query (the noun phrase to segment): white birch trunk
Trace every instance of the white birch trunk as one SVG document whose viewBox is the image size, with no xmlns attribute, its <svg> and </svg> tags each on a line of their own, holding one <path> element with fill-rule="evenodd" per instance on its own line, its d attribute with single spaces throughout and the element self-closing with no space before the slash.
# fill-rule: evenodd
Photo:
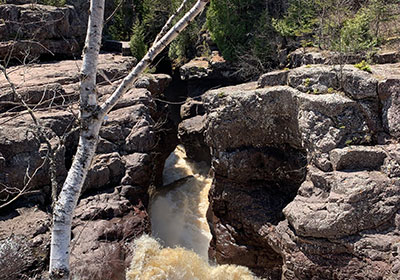
<svg viewBox="0 0 400 280">
<path fill-rule="evenodd" d="M 81 128 L 78 147 L 73 162 L 53 211 L 53 223 L 50 253 L 50 265 L 49 267 L 50 279 L 70 279 L 69 261 L 72 217 L 83 185 L 94 155 L 96 150 L 99 131 L 102 121 L 95 117 L 98 109 L 96 87 L 96 76 L 98 59 L 101 43 L 105 0 L 91 0 L 90 12 L 87 35 L 84 50 L 83 64 L 81 71 L 80 98 L 80 114 Z"/>
<path fill-rule="evenodd" d="M 205 7 L 209 0 L 198 0 L 188 13 L 169 30 L 160 40 L 156 41 L 149 51 L 124 80 L 112 95 L 99 107 L 97 102 L 96 83 L 97 62 L 100 49 L 104 9 L 104 0 L 91 0 L 88 30 L 84 50 L 84 54 L 80 90 L 80 104 L 81 110 L 80 115 L 81 129 L 78 147 L 77 151 L 53 212 L 53 221 L 52 236 L 50 252 L 50 279 L 69 279 L 70 275 L 69 257 L 70 253 L 71 226 L 73 214 L 75 208 L 93 158 L 96 150 L 99 132 L 104 117 L 112 108 L 123 94 L 131 87 L 138 77 L 152 61 Z"/>
<path fill-rule="evenodd" d="M 70 252 L 71 226 L 73 213 L 89 168 L 91 164 L 97 145 L 97 136 L 101 123 L 92 126 L 80 135 L 78 148 L 72 165 L 69 171 L 58 200 L 53 211 L 53 223 L 51 243 L 50 254 L 50 279 L 69 279 L 70 275 L 69 262 Z"/>
</svg>

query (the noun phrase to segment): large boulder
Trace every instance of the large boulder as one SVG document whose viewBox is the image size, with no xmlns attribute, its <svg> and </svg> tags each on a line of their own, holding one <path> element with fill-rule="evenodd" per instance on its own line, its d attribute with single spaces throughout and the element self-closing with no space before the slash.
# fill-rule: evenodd
<svg viewBox="0 0 400 280">
<path fill-rule="evenodd" d="M 353 66 L 349 65 L 340 66 L 318 65 L 306 65 L 292 70 L 289 72 L 288 79 L 288 84 L 292 87 L 296 88 L 303 92 L 318 94 L 325 93 L 331 93 L 334 91 L 341 91 L 354 100 L 367 99 L 376 99 L 378 82 L 376 78 L 368 72 L 360 70 Z"/>
<path fill-rule="evenodd" d="M 228 87 L 209 91 L 203 98 L 207 112 L 207 120 L 206 143 L 211 147 L 219 151 L 223 151 L 229 149 L 236 149 L 249 146 L 258 147 L 268 145 L 274 146 L 275 145 L 287 144 L 295 148 L 301 148 L 300 132 L 297 122 L 297 110 L 294 99 L 298 91 L 289 87 L 283 87 L 260 89 L 255 89 L 255 84 L 245 84 L 240 86 Z"/>
<path fill-rule="evenodd" d="M 399 62 L 400 58 L 400 52 L 397 50 L 391 51 L 393 50 L 378 50 L 372 57 L 368 57 L 368 54 L 352 53 L 345 54 L 332 51 L 325 51 L 321 52 L 317 48 L 311 47 L 306 48 L 300 48 L 292 52 L 288 55 L 289 65 L 294 68 L 306 65 L 318 64 L 333 65 L 356 64 L 363 60 L 371 60 L 375 63 L 380 64 L 387 64 L 392 63 Z"/>
<path fill-rule="evenodd" d="M 126 244 L 144 233 L 150 233 L 150 221 L 145 207 L 148 203 L 148 199 L 146 191 L 137 189 L 133 186 L 124 186 L 111 189 L 108 192 L 82 199 L 76 208 L 72 232 L 73 236 L 71 242 L 72 246 L 71 259 L 71 266 L 73 277 L 79 277 L 79 279 L 124 279 L 125 270 L 129 265 L 133 252 Z"/>
<path fill-rule="evenodd" d="M 387 156 L 385 150 L 379 147 L 361 146 L 352 146 L 339 149 L 335 149 L 330 152 L 329 156 L 334 170 L 354 170 L 361 169 L 374 170 L 378 170 L 380 166 L 382 166 L 384 160 Z"/>
<path fill-rule="evenodd" d="M 311 275 L 317 279 L 352 279 L 356 277 L 360 279 L 396 279 L 400 276 L 398 267 L 400 262 L 398 255 L 400 194 L 399 189 L 400 184 L 399 173 L 393 172 L 399 164 L 392 162 L 398 160 L 398 145 L 388 145 L 375 148 L 364 148 L 358 147 L 353 150 L 349 147 L 339 151 L 335 150 L 330 154 L 343 163 L 347 162 L 346 170 L 340 171 L 326 172 L 310 167 L 306 181 L 302 184 L 296 197 L 283 211 L 287 219 L 283 221 L 272 231 L 263 233 L 270 243 L 283 256 L 283 279 L 310 279 Z M 366 166 L 367 162 L 357 165 L 354 161 L 367 157 L 371 157 L 371 153 L 377 153 L 377 157 L 373 159 L 372 166 Z M 362 155 L 357 159 L 355 152 Z"/>
<path fill-rule="evenodd" d="M 219 53 L 218 51 L 213 51 L 211 55 L 206 57 L 202 56 L 193 59 L 180 67 L 179 70 L 181 80 L 186 81 L 188 96 L 191 97 L 196 97 L 201 95 L 211 88 L 223 85 L 228 85 L 237 82 L 239 78 L 236 72 L 232 68 L 230 63 L 225 60 Z"/>
<path fill-rule="evenodd" d="M 308 180 L 303 183 L 295 199 L 284 210 L 284 214 L 298 236 L 333 239 L 337 239 L 353 235 L 366 230 L 377 229 L 391 221 L 391 220 L 400 208 L 400 198 L 399 179 L 392 180 L 386 175 L 378 171 L 358 171 L 350 172 L 334 171 L 330 173 L 326 173 L 313 169 L 309 169 Z"/>
<path fill-rule="evenodd" d="M 158 96 L 165 92 L 166 89 L 172 80 L 171 76 L 170 76 L 166 74 L 143 74 L 135 83 L 135 87 L 138 88 L 145 88 L 151 92 L 153 96 Z"/>
<path fill-rule="evenodd" d="M 181 105 L 180 112 L 180 116 L 182 120 L 183 120 L 194 117 L 200 115 L 204 115 L 205 113 L 205 109 L 202 102 L 192 99 L 188 99 L 185 103 Z"/>
<path fill-rule="evenodd" d="M 220 79 L 224 77 L 229 78 L 235 73 L 229 68 L 230 64 L 220 55 L 218 51 L 213 51 L 210 57 L 197 57 L 193 59 L 179 68 L 180 75 L 182 80 L 203 79 Z"/>
<path fill-rule="evenodd" d="M 263 88 L 268 86 L 287 85 L 288 79 L 289 70 L 278 70 L 276 71 L 270 72 L 262 75 L 258 80 L 258 86 L 259 88 Z"/>
<path fill-rule="evenodd" d="M 17 85 L 16 89 L 28 104 L 41 108 L 35 115 L 55 152 L 57 181 L 60 185 L 65 178 L 67 169 L 77 145 L 77 131 L 73 130 L 77 112 L 75 104 L 79 79 L 79 70 L 80 61 L 66 61 L 55 63 L 33 64 L 28 67 L 13 67 L 9 69 L 10 80 Z M 0 151 L 3 164 L 0 164 L 0 181 L 2 188 L 21 190 L 26 186 L 30 189 L 41 189 L 44 196 L 48 196 L 50 182 L 49 165 L 47 144 L 40 138 L 29 114 L 20 110 L 24 110 L 13 93 L 8 82 L 1 76 L 0 81 L 0 99 L 5 102 L 0 105 L 2 129 L 0 133 Z M 137 132 L 145 126 L 134 126 L 142 119 L 148 119 L 146 134 L 148 139 L 156 137 L 150 128 L 154 123 L 150 115 L 152 102 L 150 94 L 139 89 L 127 94 L 132 97 L 129 104 L 121 100 L 117 108 L 109 114 L 109 120 L 105 122 L 100 134 L 106 137 L 109 130 L 113 131 L 111 138 L 101 137 L 97 150 L 98 154 L 90 171 L 84 190 L 97 189 L 113 184 L 118 184 L 125 171 L 119 153 L 124 151 L 131 152 L 128 148 L 137 138 L 131 136 L 138 134 L 143 137 L 143 133 Z M 135 61 L 110 54 L 102 54 L 99 58 L 99 73 L 97 78 L 100 83 L 99 92 L 101 93 L 105 87 L 110 87 L 104 81 L 113 80 L 127 74 Z M 62 110 L 69 107 L 73 110 Z M 119 134 L 115 131 L 126 131 Z M 151 151 L 148 146 L 145 151 Z M 116 116 L 123 116 L 122 120 Z M 65 142 L 62 148 L 61 142 Z"/>
<path fill-rule="evenodd" d="M 0 214 L 0 278 L 6 280 L 20 279 L 29 275 L 40 275 L 42 271 L 46 269 L 48 258 L 48 248 L 50 244 L 50 235 L 49 230 L 51 226 L 51 218 L 49 214 L 35 207 L 19 207 L 13 211 Z"/>
<path fill-rule="evenodd" d="M 18 118 L 14 115 L 3 114 L 0 118 L 2 125 L 2 129 L 0 133 L 0 152 L 4 160 L 4 164 L 0 168 L 0 179 L 2 194 L 0 194 L 4 199 L 5 191 L 14 189 L 13 197 L 17 192 L 17 190 L 27 189 L 27 191 L 34 189 L 42 189 L 42 195 L 48 194 L 50 182 L 49 163 L 47 144 L 43 143 L 38 136 L 37 130 L 28 114 L 21 114 Z M 60 139 L 64 132 L 63 128 L 67 128 L 74 118 L 72 114 L 68 112 L 57 110 L 50 110 L 45 113 L 40 111 L 36 115 L 37 119 L 45 126 L 42 130 L 50 140 L 50 144 L 55 152 L 56 178 L 59 184 L 63 181 L 66 175 L 66 170 L 64 149 L 57 149 L 60 145 Z"/>
<path fill-rule="evenodd" d="M 200 115 L 192 118 L 187 119 L 181 122 L 178 127 L 178 136 L 181 142 L 185 147 L 187 157 L 196 161 L 203 161 L 210 162 L 210 155 L 209 148 L 205 145 L 204 140 L 205 119 L 205 115 Z"/>
<path fill-rule="evenodd" d="M 302 137 L 302 144 L 307 148 L 309 160 L 323 170 L 328 171 L 332 168 L 328 158 L 328 153 L 335 148 L 358 144 L 371 144 L 376 133 L 370 117 L 357 102 L 338 94 L 315 95 L 307 94 L 298 94 L 298 101 L 299 108 L 298 121 Z"/>
<path fill-rule="evenodd" d="M 10 67 L 7 69 L 10 80 L 16 87 L 17 91 L 29 105 L 35 105 L 38 107 L 49 108 L 55 105 L 62 106 L 75 102 L 79 99 L 79 88 L 81 60 L 65 60 L 55 63 L 44 63 L 32 64 L 25 66 Z M 99 85 L 98 89 L 100 94 L 109 94 L 111 89 L 113 89 L 113 82 L 127 75 L 136 62 L 134 58 L 128 58 L 117 55 L 109 54 L 100 54 L 99 57 L 97 77 L 96 78 Z M 19 111 L 24 110 L 19 103 L 19 101 L 12 91 L 9 84 L 4 77 L 4 75 L 0 75 L 0 113 L 10 110 L 15 111 Z"/>
</svg>

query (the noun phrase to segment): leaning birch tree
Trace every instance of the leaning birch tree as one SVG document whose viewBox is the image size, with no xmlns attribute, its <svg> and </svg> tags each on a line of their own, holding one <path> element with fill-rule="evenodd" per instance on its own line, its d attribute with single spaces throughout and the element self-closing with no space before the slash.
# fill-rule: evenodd
<svg viewBox="0 0 400 280">
<path fill-rule="evenodd" d="M 50 279 L 70 279 L 70 268 L 69 264 L 70 252 L 71 226 L 73 214 L 84 182 L 96 150 L 100 128 L 105 117 L 122 96 L 131 87 L 138 77 L 154 59 L 198 14 L 202 12 L 209 0 L 198 0 L 184 16 L 173 26 L 168 31 L 168 28 L 176 14 L 172 15 L 158 36 L 150 49 L 142 59 L 123 80 L 119 86 L 103 104 L 98 103 L 96 87 L 96 76 L 98 60 L 98 55 L 100 51 L 103 23 L 105 0 L 91 0 L 90 5 L 88 29 L 83 54 L 83 62 L 81 70 L 80 99 L 80 133 L 78 147 L 71 166 L 53 211 L 53 223 L 50 253 L 50 265 L 49 269 Z M 188 0 L 184 0 L 179 10 Z"/>
</svg>

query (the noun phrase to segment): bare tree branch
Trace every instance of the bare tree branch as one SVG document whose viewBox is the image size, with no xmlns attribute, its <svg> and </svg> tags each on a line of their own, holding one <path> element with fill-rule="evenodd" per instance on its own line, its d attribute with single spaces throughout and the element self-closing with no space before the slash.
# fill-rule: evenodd
<svg viewBox="0 0 400 280">
<path fill-rule="evenodd" d="M 125 1 L 126 0 L 121 0 L 117 6 L 108 18 L 104 21 L 103 26 L 104 26 L 113 18 L 115 14 L 122 6 Z"/>
<path fill-rule="evenodd" d="M 46 143 L 47 149 L 47 154 L 41 165 L 35 169 L 35 171 L 30 176 L 27 169 L 28 180 L 25 184 L 21 191 L 12 199 L 6 203 L 0 205 L 0 209 L 9 205 L 29 190 L 30 186 L 29 186 L 34 176 L 37 174 L 38 170 L 42 168 L 47 160 L 49 160 L 49 164 L 50 174 L 52 189 L 52 200 L 53 206 L 57 199 L 57 195 L 58 185 L 56 179 L 56 171 L 55 152 L 51 145 L 50 141 L 46 135 L 39 121 L 35 115 L 34 110 L 37 105 L 32 110 L 30 107 L 16 89 L 15 85 L 10 79 L 7 73 L 7 69 L 0 64 L 0 69 L 3 73 L 12 90 L 13 94 L 17 97 L 19 101 L 29 114 L 34 124 L 36 131 L 38 135 L 37 138 L 42 139 Z M 41 100 L 43 100 L 44 91 Z M 60 149 L 59 145 L 56 150 Z"/>
<path fill-rule="evenodd" d="M 178 8 L 175 13 L 172 14 L 163 27 L 159 33 L 156 37 L 152 45 L 156 44 L 167 32 L 171 25 L 173 21 L 181 12 L 185 7 L 188 1 L 189 0 L 183 0 L 181 4 Z"/>
<path fill-rule="evenodd" d="M 32 187 L 30 184 L 35 176 L 36 176 L 37 172 L 44 166 L 46 162 L 49 157 L 49 150 L 46 156 L 40 165 L 36 168 L 32 174 L 29 174 L 29 166 L 27 169 L 27 173 L 28 181 L 27 181 L 22 189 L 18 191 L 18 194 L 10 200 L 0 205 L 0 209 L 4 208 L 12 203 L 18 199 L 18 198 L 27 193 L 28 190 Z"/>
<path fill-rule="evenodd" d="M 112 108 L 116 104 L 119 99 L 132 85 L 137 79 L 140 73 L 142 73 L 154 58 L 170 43 L 175 39 L 178 35 L 204 8 L 208 2 L 208 0 L 198 0 L 191 9 L 187 12 L 185 16 L 174 25 L 166 34 L 153 45 L 147 53 L 131 72 L 124 79 L 118 88 L 114 92 L 100 107 L 99 116 L 103 118 Z"/>
</svg>

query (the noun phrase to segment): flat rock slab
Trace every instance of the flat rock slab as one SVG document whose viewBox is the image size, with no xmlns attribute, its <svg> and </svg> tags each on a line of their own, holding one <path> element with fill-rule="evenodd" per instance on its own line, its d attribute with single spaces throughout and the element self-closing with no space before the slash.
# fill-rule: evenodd
<svg viewBox="0 0 400 280">
<path fill-rule="evenodd" d="M 340 149 L 335 149 L 330 152 L 330 160 L 332 164 L 334 170 L 373 170 L 379 170 L 383 163 L 386 156 L 386 152 L 378 147 L 360 146 L 352 146 L 344 148 Z"/>
<path fill-rule="evenodd" d="M 258 83 L 258 88 L 261 88 L 269 86 L 286 85 L 287 83 L 288 78 L 289 70 L 277 70 L 279 71 L 275 71 L 264 74 L 259 78 Z"/>
</svg>

